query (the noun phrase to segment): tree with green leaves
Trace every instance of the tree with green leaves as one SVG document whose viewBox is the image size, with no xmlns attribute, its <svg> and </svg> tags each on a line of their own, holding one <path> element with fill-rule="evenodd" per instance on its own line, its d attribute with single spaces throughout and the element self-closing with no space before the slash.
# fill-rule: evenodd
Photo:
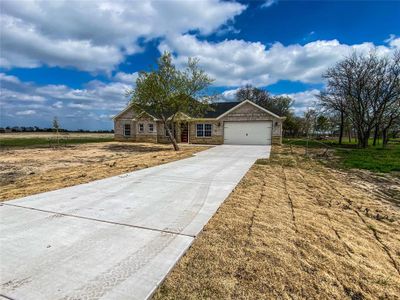
<svg viewBox="0 0 400 300">
<path fill-rule="evenodd" d="M 315 129 L 316 129 L 318 135 L 326 134 L 329 130 L 331 126 L 330 123 L 329 119 L 324 115 L 320 114 L 316 119 Z"/>
<path fill-rule="evenodd" d="M 140 72 L 136 82 L 135 88 L 127 92 L 131 97 L 131 102 L 136 112 L 149 111 L 163 123 L 167 134 L 175 150 L 180 150 L 171 129 L 180 112 L 192 116 L 199 116 L 209 109 L 209 104 L 212 97 L 207 95 L 207 89 L 213 81 L 198 65 L 199 59 L 189 58 L 187 64 L 183 70 L 178 70 L 172 61 L 172 55 L 166 51 L 157 61 L 157 68 L 147 72 Z"/>
</svg>

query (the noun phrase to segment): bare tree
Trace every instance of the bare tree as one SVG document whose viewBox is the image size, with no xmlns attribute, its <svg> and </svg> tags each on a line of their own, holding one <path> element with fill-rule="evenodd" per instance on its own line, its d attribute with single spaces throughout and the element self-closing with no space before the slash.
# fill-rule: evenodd
<svg viewBox="0 0 400 300">
<path fill-rule="evenodd" d="M 316 97 L 320 99 L 320 103 L 322 107 L 328 111 L 336 113 L 339 115 L 339 143 L 341 146 L 344 133 L 345 121 L 346 109 L 346 105 L 345 100 L 342 96 L 342 95 L 336 93 L 332 90 L 329 90 L 329 86 L 327 91 L 323 91 Z M 326 74 L 325 73 L 324 77 L 328 75 Z"/>
<path fill-rule="evenodd" d="M 399 100 L 400 94 L 399 82 L 400 76 L 400 55 L 398 51 L 391 58 L 387 57 L 380 57 L 376 53 L 372 53 L 367 56 L 360 55 L 355 53 L 338 63 L 327 71 L 323 76 L 327 81 L 327 88 L 322 92 L 320 97 L 321 101 L 331 100 L 333 104 L 341 104 L 336 107 L 337 112 L 344 111 L 348 116 L 357 132 L 358 142 L 360 147 L 367 147 L 369 138 L 373 129 L 380 125 L 385 115 L 390 114 L 394 103 Z"/>
<path fill-rule="evenodd" d="M 236 94 L 236 98 L 239 102 L 249 100 L 274 113 L 280 116 L 288 116 L 291 112 L 291 106 L 293 105 L 293 101 L 290 97 L 286 96 L 272 96 L 268 91 L 254 87 L 250 85 L 246 85 L 238 90 Z"/>
<path fill-rule="evenodd" d="M 388 108 L 384 113 L 382 117 L 381 123 L 382 137 L 382 142 L 383 146 L 387 146 L 389 139 L 389 134 L 388 134 L 391 127 L 398 126 L 400 125 L 400 97 L 398 100 L 393 103 L 391 107 L 388 107 Z"/>
</svg>

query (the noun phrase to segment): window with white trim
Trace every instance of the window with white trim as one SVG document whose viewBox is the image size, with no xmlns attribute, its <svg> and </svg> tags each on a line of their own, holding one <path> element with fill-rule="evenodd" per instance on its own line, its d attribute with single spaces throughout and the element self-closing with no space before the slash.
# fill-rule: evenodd
<svg viewBox="0 0 400 300">
<path fill-rule="evenodd" d="M 197 124 L 196 127 L 196 136 L 199 137 L 211 137 L 212 135 L 212 124 Z"/>
<path fill-rule="evenodd" d="M 124 136 L 131 136 L 131 125 L 129 124 L 124 124 Z"/>
<path fill-rule="evenodd" d="M 138 126 L 139 133 L 140 131 L 141 133 L 144 132 L 144 124 L 143 123 L 139 123 Z"/>
<path fill-rule="evenodd" d="M 154 124 L 153 123 L 149 123 L 148 126 L 149 133 L 150 132 L 154 132 Z"/>
</svg>

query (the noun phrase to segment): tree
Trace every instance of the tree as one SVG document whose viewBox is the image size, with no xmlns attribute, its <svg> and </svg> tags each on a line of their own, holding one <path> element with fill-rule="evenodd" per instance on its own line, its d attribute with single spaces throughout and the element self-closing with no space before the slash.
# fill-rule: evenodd
<svg viewBox="0 0 400 300">
<path fill-rule="evenodd" d="M 136 111 L 151 111 L 152 115 L 161 120 L 165 128 L 167 134 L 175 150 L 180 150 L 171 130 L 171 126 L 176 120 L 178 113 L 184 113 L 190 115 L 200 115 L 209 109 L 209 103 L 212 97 L 205 94 L 205 90 L 213 81 L 203 70 L 199 68 L 197 59 L 189 58 L 186 66 L 184 70 L 178 70 L 172 62 L 172 57 L 170 53 L 166 52 L 157 60 L 157 68 L 147 72 L 140 72 L 136 82 L 136 87 L 128 92 L 131 97 L 131 101 Z"/>
<path fill-rule="evenodd" d="M 303 134 L 302 130 L 304 126 L 304 119 L 301 117 L 296 116 L 292 113 L 291 112 L 286 118 L 284 122 L 284 128 L 283 126 L 285 136 L 293 137 L 297 137 Z"/>
<path fill-rule="evenodd" d="M 269 93 L 267 91 L 254 87 L 250 85 L 246 85 L 238 90 L 236 93 L 236 97 L 237 101 L 241 102 L 247 100 L 249 100 L 267 109 L 266 107 L 268 106 L 270 101 L 271 101 L 271 97 Z"/>
<path fill-rule="evenodd" d="M 338 113 L 339 117 L 339 143 L 341 146 L 343 137 L 345 124 L 346 105 L 345 100 L 342 96 L 343 95 L 338 95 L 335 93 L 324 91 L 322 91 L 317 97 L 319 98 L 321 106 L 328 111 Z M 328 75 L 323 75 L 326 76 Z"/>
<path fill-rule="evenodd" d="M 394 127 L 398 127 L 400 124 L 400 98 L 392 104 L 392 106 L 387 109 L 384 113 L 381 120 L 382 138 L 382 143 L 384 147 L 388 144 L 389 138 L 389 132 L 390 128 Z"/>
<path fill-rule="evenodd" d="M 393 105 L 400 97 L 400 52 L 396 52 L 392 57 L 382 57 L 374 53 L 365 56 L 355 53 L 339 62 L 325 73 L 324 77 L 327 81 L 326 88 L 321 97 L 322 101 L 328 99 L 342 103 L 345 111 L 352 123 L 357 133 L 359 147 L 367 148 L 369 138 L 373 129 L 377 130 L 381 127 L 385 116 L 392 115 Z"/>
<path fill-rule="evenodd" d="M 291 113 L 290 109 L 293 104 L 293 100 L 287 96 L 271 96 L 268 91 L 257 88 L 250 85 L 246 85 L 238 90 L 236 93 L 236 97 L 237 101 L 241 102 L 247 100 L 249 100 L 266 109 L 280 116 L 287 116 Z"/>
<path fill-rule="evenodd" d="M 304 112 L 303 131 L 304 133 L 308 138 L 310 135 L 313 135 L 316 129 L 317 119 L 317 112 L 313 109 L 306 109 L 308 110 Z"/>
<path fill-rule="evenodd" d="M 325 116 L 323 115 L 319 115 L 318 117 L 317 115 L 315 127 L 316 130 L 319 135 L 324 134 L 330 129 L 330 123 L 329 119 Z"/>
<path fill-rule="evenodd" d="M 53 131 L 56 132 L 57 143 L 59 146 L 59 135 L 60 125 L 57 117 L 55 116 L 53 119 L 52 128 L 53 126 Z"/>
<path fill-rule="evenodd" d="M 58 134 L 60 127 L 60 125 L 57 117 L 55 116 L 53 119 L 53 121 L 52 126 L 54 131 Z"/>
</svg>

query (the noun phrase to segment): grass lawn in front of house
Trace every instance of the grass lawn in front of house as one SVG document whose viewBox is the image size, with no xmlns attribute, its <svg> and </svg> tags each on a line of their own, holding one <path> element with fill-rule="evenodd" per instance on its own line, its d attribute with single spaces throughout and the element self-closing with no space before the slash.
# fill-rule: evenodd
<svg viewBox="0 0 400 300">
<path fill-rule="evenodd" d="M 340 166 L 347 168 L 353 168 L 364 169 L 376 172 L 387 173 L 400 171 L 400 140 L 393 140 L 384 148 L 380 145 L 372 146 L 372 139 L 370 139 L 370 146 L 367 148 L 357 148 L 356 142 L 349 143 L 348 141 L 344 141 L 342 145 L 339 145 L 336 140 L 323 140 L 319 141 L 311 140 L 307 143 L 307 141 L 303 139 L 284 139 L 284 144 L 304 147 L 308 147 L 313 149 L 318 148 L 326 148 L 333 149 L 338 158 Z"/>
</svg>

